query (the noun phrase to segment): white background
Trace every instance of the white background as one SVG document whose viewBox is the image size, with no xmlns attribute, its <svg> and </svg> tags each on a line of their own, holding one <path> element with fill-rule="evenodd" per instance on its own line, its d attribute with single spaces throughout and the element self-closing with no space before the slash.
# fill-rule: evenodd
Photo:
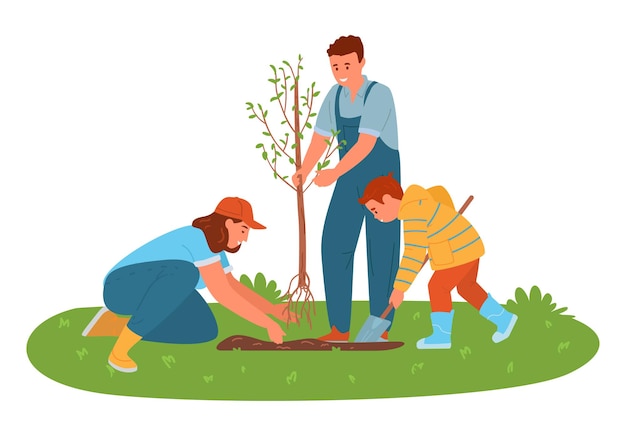
<svg viewBox="0 0 626 436">
<path fill-rule="evenodd" d="M 111 1 L 3 2 L 0 7 L 0 75 L 1 215 L 3 318 L 2 396 L 5 400 L 2 425 L 20 433 L 51 430 L 71 434 L 206 432 L 216 431 L 311 434 L 346 429 L 357 434 L 409 431 L 427 434 L 514 434 L 585 431 L 609 434 L 621 427 L 624 384 L 622 346 L 624 289 L 623 156 L 626 114 L 625 11 L 618 1 L 432 2 L 286 2 L 241 1 L 217 6 L 209 2 Z M 295 194 L 273 178 L 254 145 L 262 140 L 260 123 L 247 119 L 246 101 L 267 104 L 272 94 L 269 65 L 304 56 L 303 85 L 315 81 L 323 95 L 333 83 L 325 50 L 335 37 L 356 34 L 365 41 L 366 75 L 391 87 L 397 107 L 404 184 L 445 185 L 459 206 L 470 193 L 476 197 L 466 214 L 482 235 L 487 249 L 478 279 L 501 303 L 513 297 L 515 288 L 537 286 L 600 336 L 600 351 L 587 365 L 559 379 L 525 387 L 489 392 L 408 399 L 314 402 L 224 402 L 125 398 L 81 391 L 51 381 L 32 367 L 26 355 L 27 338 L 41 322 L 67 309 L 102 305 L 102 277 L 123 255 L 157 235 L 211 212 L 222 196 L 240 196 L 252 202 L 256 218 L 269 229 L 253 232 L 239 254 L 231 256 L 236 275 L 261 271 L 284 290 L 297 270 L 297 230 Z M 324 299 L 319 249 L 322 224 L 332 188 L 311 188 L 306 195 L 308 266 L 315 298 Z M 354 299 L 367 299 L 365 257 L 358 246 Z M 406 298 L 425 301 L 428 270 L 418 279 Z"/>
</svg>

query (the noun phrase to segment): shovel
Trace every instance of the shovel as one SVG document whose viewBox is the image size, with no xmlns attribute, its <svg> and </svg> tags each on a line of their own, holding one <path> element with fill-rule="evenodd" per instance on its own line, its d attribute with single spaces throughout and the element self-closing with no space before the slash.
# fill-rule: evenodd
<svg viewBox="0 0 626 436">
<path fill-rule="evenodd" d="M 367 319 L 356 337 L 355 342 L 375 342 L 379 341 L 381 336 L 387 328 L 391 325 L 391 321 L 387 320 L 386 318 L 394 306 L 390 303 L 381 315 L 380 317 L 370 315 Z M 466 201 L 459 210 L 459 214 L 462 214 L 474 198 L 473 196 L 469 196 Z M 427 253 L 424 259 L 424 265 L 428 261 L 429 255 Z"/>
</svg>

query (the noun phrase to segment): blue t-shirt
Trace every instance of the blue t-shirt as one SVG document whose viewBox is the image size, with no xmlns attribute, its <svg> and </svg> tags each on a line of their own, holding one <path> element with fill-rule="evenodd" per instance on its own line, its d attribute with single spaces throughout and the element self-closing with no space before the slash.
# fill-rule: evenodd
<svg viewBox="0 0 626 436">
<path fill-rule="evenodd" d="M 341 116 L 345 118 L 361 117 L 358 132 L 368 134 L 381 139 L 390 149 L 398 150 L 398 140 L 397 121 L 394 101 L 391 91 L 387 86 L 377 83 L 372 87 L 364 105 L 365 92 L 371 83 L 364 74 L 364 81 L 353 103 L 350 90 L 346 87 L 340 88 L 338 84 L 334 85 L 326 96 L 319 110 L 314 131 L 325 137 L 332 137 L 332 130 L 337 130 L 337 125 L 335 113 L 335 100 L 337 92 L 341 92 L 339 106 Z"/>
<path fill-rule="evenodd" d="M 220 261 L 225 273 L 231 272 L 232 268 L 224 251 L 217 253 L 212 252 L 209 247 L 203 231 L 192 226 L 186 226 L 181 228 L 171 231 L 145 244 L 129 254 L 114 266 L 109 273 L 121 267 L 138 263 L 162 260 L 183 260 L 193 263 L 196 267 L 200 267 Z M 195 289 L 201 289 L 206 287 L 200 275 L 200 277 Z"/>
</svg>

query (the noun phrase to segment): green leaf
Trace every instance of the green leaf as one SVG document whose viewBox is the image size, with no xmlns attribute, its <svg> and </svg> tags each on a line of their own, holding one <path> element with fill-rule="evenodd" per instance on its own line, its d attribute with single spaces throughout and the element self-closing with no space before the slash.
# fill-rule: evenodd
<svg viewBox="0 0 626 436">
<path fill-rule="evenodd" d="M 269 132 L 265 131 L 263 133 L 262 131 L 263 135 L 267 136 L 271 136 L 271 134 Z"/>
<path fill-rule="evenodd" d="M 318 91 L 314 93 L 313 96 L 315 97 L 319 96 L 320 92 L 321 91 Z"/>
<path fill-rule="evenodd" d="M 266 160 L 267 160 L 267 157 L 268 155 L 266 151 L 263 151 L 262 156 L 263 159 Z"/>
<path fill-rule="evenodd" d="M 251 114 L 250 116 L 249 114 L 249 119 L 253 119 L 257 117 L 255 114 Z"/>
<path fill-rule="evenodd" d="M 261 148 L 265 145 L 262 143 L 260 143 L 256 145 L 257 150 L 259 148 Z"/>
<path fill-rule="evenodd" d="M 248 110 L 252 109 L 254 105 L 250 102 L 246 102 L 247 110 Z"/>
</svg>

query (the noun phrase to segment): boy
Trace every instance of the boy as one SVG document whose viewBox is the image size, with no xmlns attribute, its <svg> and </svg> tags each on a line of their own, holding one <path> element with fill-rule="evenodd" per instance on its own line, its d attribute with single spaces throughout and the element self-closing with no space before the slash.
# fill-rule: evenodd
<svg viewBox="0 0 626 436">
<path fill-rule="evenodd" d="M 452 308 L 451 290 L 456 287 L 459 294 L 484 317 L 497 326 L 491 340 L 497 343 L 509 338 L 518 316 L 507 311 L 490 296 L 476 281 L 480 257 L 485 253 L 481 238 L 468 220 L 456 211 L 445 189 L 440 187 L 428 190 L 418 185 L 410 185 L 405 192 L 392 175 L 376 177 L 367 185 L 359 202 L 369 210 L 377 220 L 387 223 L 399 220 L 403 222 L 404 242 L 404 251 L 394 283 L 394 288 L 389 301 L 396 309 L 402 303 L 404 295 L 423 266 L 427 251 L 430 258 L 430 264 L 434 272 L 428 285 L 431 308 L 431 318 L 433 333 L 417 342 L 417 349 L 451 349 L 451 335 L 454 312 Z"/>
</svg>

